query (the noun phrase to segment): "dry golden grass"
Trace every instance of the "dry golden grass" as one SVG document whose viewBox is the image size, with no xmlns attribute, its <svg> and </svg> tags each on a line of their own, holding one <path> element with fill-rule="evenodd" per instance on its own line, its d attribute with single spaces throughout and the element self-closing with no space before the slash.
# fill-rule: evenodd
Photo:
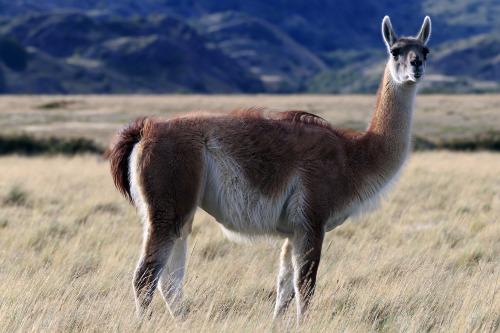
<svg viewBox="0 0 500 333">
<path fill-rule="evenodd" d="M 153 332 L 157 331 L 228 332 L 286 332 L 295 330 L 295 309 L 293 305 L 281 321 L 272 323 L 275 281 L 278 268 L 279 243 L 263 242 L 252 245 L 236 244 L 227 241 L 211 218 L 201 212 L 197 216 L 189 248 L 185 286 L 185 300 L 190 317 L 181 325 L 170 318 L 158 293 L 153 301 L 154 314 L 150 321 L 140 322 L 136 318 L 131 281 L 141 244 L 142 230 L 136 213 L 114 189 L 106 163 L 99 163 L 94 156 L 35 158 L 10 156 L 0 158 L 0 325 L 0 331 L 11 332 L 43 331 L 48 332 Z M 306 332 L 367 332 L 376 331 L 399 332 L 494 332 L 500 330 L 500 155 L 489 153 L 470 154 L 434 152 L 413 154 L 397 186 L 379 210 L 356 221 L 349 221 L 328 234 L 324 244 L 317 289 L 308 317 L 299 330 Z"/>
</svg>

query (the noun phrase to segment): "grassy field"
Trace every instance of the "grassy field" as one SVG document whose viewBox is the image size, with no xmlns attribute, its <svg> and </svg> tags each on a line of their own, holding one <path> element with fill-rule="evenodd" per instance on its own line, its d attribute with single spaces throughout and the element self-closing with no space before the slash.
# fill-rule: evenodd
<svg viewBox="0 0 500 333">
<path fill-rule="evenodd" d="M 215 222 L 201 211 L 197 216 L 190 244 L 185 282 L 186 303 L 190 318 L 180 327 L 169 316 L 158 293 L 155 298 L 153 319 L 143 323 L 136 320 L 131 281 L 141 244 L 142 230 L 134 209 L 126 204 L 113 187 L 106 163 L 98 162 L 95 156 L 31 158 L 13 156 L 0 158 L 0 239 L 0 331 L 73 331 L 90 332 L 113 331 L 140 332 L 184 330 L 189 331 L 288 331 L 295 328 L 295 310 L 292 306 L 282 322 L 272 323 L 275 281 L 278 268 L 279 243 L 236 244 L 225 240 Z M 498 331 L 500 327 L 500 155 L 488 153 L 439 153 L 414 153 L 398 185 L 379 210 L 359 220 L 349 221 L 326 236 L 317 289 L 309 316 L 300 331 L 333 331 L 362 332 L 366 331 L 413 332 L 427 331 L 446 332 Z"/>
<path fill-rule="evenodd" d="M 152 320 L 143 322 L 136 319 L 131 280 L 142 242 L 142 228 L 135 210 L 114 189 L 107 164 L 93 155 L 43 157 L 0 156 L 0 328 L 0 332 L 44 331 L 49 332 L 157 332 L 174 331 L 197 332 L 288 332 L 296 329 L 294 303 L 281 322 L 272 322 L 280 242 L 264 241 L 253 245 L 233 243 L 225 239 L 213 219 L 201 211 L 197 214 L 189 247 L 185 283 L 185 300 L 189 318 L 182 325 L 171 319 L 159 294 L 155 295 Z M 500 327 L 500 153 L 456 153 L 436 151 L 413 153 L 397 185 L 380 209 L 357 220 L 351 220 L 326 235 L 316 292 L 308 317 L 299 330 L 305 332 L 497 332 Z M 68 136 L 88 135 L 105 143 L 120 123 L 143 114 L 162 114 L 199 108 L 224 109 L 252 104 L 252 98 L 243 96 L 61 97 L 36 96 L 20 97 L 0 97 L 0 129 L 2 133 L 28 132 L 35 135 L 60 134 Z M 451 134 L 442 128 L 453 125 L 476 134 L 486 128 L 498 131 L 500 96 L 417 96 L 415 130 L 438 136 Z M 370 117 L 374 97 L 362 96 L 306 96 L 257 96 L 259 104 L 281 109 L 295 108 L 313 111 L 334 122 L 364 128 Z"/>
</svg>

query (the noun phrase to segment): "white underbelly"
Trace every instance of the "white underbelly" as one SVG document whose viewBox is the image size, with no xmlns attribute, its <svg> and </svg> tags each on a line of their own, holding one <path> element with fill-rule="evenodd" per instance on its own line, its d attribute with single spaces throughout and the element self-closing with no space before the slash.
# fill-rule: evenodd
<svg viewBox="0 0 500 333">
<path fill-rule="evenodd" d="M 298 205 L 297 177 L 286 186 L 284 191 L 272 197 L 264 195 L 258 190 L 250 186 L 236 164 L 226 156 L 223 162 L 219 160 L 208 151 L 206 155 L 207 170 L 204 190 L 200 204 L 201 208 L 214 217 L 225 229 L 250 237 L 262 235 L 285 235 L 293 233 L 294 215 Z"/>
</svg>

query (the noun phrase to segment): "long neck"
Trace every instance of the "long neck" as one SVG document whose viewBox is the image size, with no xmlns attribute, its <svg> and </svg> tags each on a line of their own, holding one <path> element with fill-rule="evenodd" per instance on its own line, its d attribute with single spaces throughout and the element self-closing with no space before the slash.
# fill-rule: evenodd
<svg viewBox="0 0 500 333">
<path fill-rule="evenodd" d="M 363 190 L 370 192 L 377 191 L 388 183 L 397 173 L 405 161 L 411 143 L 411 132 L 413 111 L 417 85 L 413 83 L 398 84 L 394 82 L 387 65 L 378 93 L 378 97 L 373 118 L 365 134 L 357 140 L 354 146 L 351 162 L 358 166 L 357 171 L 353 172 L 353 177 L 359 180 L 358 186 L 363 187 L 367 185 L 372 188 Z"/>
<path fill-rule="evenodd" d="M 390 73 L 389 66 L 387 66 L 379 89 L 374 115 L 367 131 L 367 135 L 380 140 L 380 145 L 390 149 L 384 151 L 391 152 L 395 155 L 402 154 L 406 156 L 411 140 L 411 133 L 414 104 L 417 86 L 415 83 L 409 83 L 399 84 L 394 82 Z"/>
</svg>

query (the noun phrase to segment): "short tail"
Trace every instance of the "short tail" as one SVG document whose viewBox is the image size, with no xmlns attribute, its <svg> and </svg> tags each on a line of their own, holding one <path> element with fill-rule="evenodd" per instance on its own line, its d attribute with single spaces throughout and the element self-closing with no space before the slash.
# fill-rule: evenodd
<svg viewBox="0 0 500 333">
<path fill-rule="evenodd" d="M 142 117 L 128 123 L 121 129 L 117 135 L 109 156 L 110 161 L 111 173 L 116 187 L 133 205 L 133 201 L 130 188 L 129 171 L 129 158 L 136 143 L 137 143 L 141 140 L 143 129 L 150 118 L 146 117 Z"/>
</svg>

